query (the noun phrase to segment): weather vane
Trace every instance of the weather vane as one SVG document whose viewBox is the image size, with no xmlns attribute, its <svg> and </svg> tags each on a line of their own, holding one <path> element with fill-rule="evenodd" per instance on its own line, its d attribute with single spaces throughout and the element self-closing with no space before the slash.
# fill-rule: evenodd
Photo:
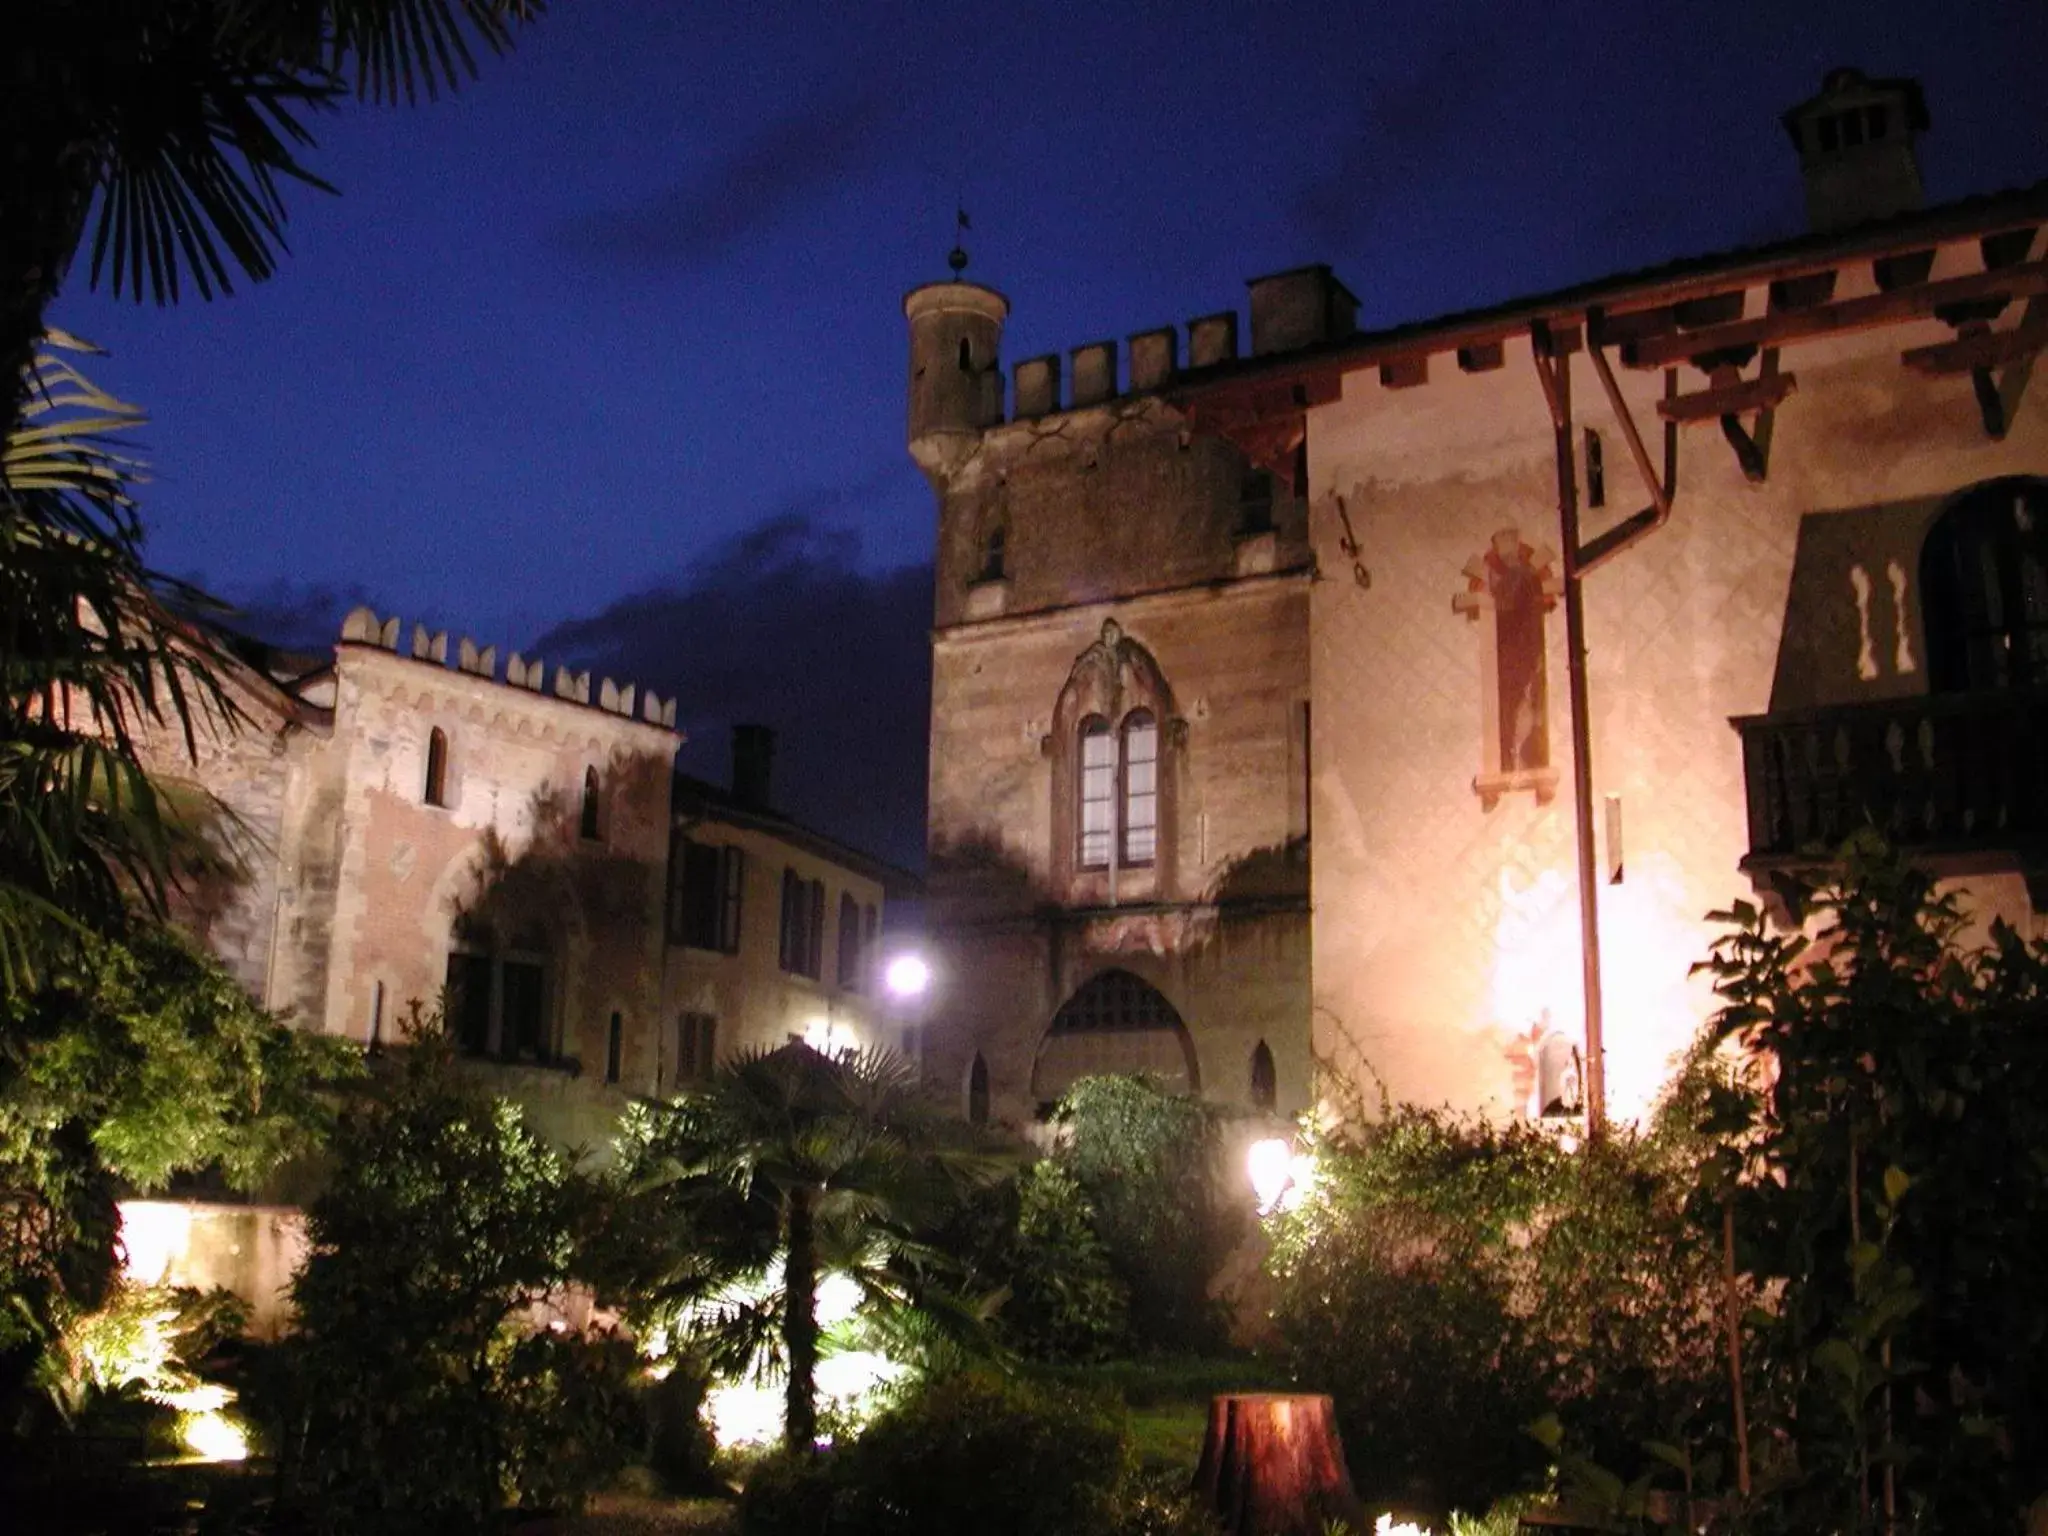
<svg viewBox="0 0 2048 1536">
<path fill-rule="evenodd" d="M 971 228 L 967 212 L 956 204 L 956 241 L 948 256 L 948 266 L 956 277 L 964 273 L 969 261 L 968 253 L 964 247 L 964 236 Z"/>
</svg>

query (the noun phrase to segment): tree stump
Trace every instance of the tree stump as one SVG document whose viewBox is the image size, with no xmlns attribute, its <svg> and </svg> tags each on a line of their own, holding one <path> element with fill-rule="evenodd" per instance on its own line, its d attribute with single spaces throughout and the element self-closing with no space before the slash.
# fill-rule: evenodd
<svg viewBox="0 0 2048 1536">
<path fill-rule="evenodd" d="M 1228 1536 L 1319 1536 L 1327 1520 L 1340 1519 L 1362 1534 L 1371 1529 L 1352 1486 L 1329 1395 L 1258 1393 L 1217 1395 L 1213 1400 L 1194 1488 L 1222 1520 Z"/>
</svg>

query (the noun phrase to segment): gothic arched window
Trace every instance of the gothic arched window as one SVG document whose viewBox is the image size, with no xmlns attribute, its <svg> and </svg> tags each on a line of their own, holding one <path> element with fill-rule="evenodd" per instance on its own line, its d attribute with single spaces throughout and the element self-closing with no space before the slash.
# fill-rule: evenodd
<svg viewBox="0 0 2048 1536">
<path fill-rule="evenodd" d="M 1115 739 L 1107 719 L 1093 715 L 1081 723 L 1078 744 L 1078 864 L 1083 870 L 1108 868 L 1115 817 L 1116 763 Z"/>
<path fill-rule="evenodd" d="M 1150 865 L 1156 857 L 1158 832 L 1158 725 L 1151 711 L 1137 709 L 1125 717 L 1122 727 L 1121 862 L 1132 867 Z"/>
<path fill-rule="evenodd" d="M 2036 480 L 2002 480 L 1978 487 L 1956 500 L 1932 526 L 1921 551 L 1921 582 L 1931 685 L 1940 692 L 2048 686 L 2048 483 Z"/>
<path fill-rule="evenodd" d="M 583 839 L 594 841 L 600 839 L 600 792 L 598 775 L 595 767 L 588 767 L 585 774 L 580 815 L 580 835 Z"/>
</svg>

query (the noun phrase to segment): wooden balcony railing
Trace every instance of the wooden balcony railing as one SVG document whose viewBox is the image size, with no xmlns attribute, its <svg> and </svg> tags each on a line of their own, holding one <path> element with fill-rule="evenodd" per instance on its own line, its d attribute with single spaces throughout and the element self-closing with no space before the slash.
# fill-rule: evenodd
<svg viewBox="0 0 2048 1536">
<path fill-rule="evenodd" d="M 1936 694 L 1735 719 L 1744 751 L 1751 862 L 1827 854 L 1861 828 L 1874 827 L 1901 848 L 1923 852 L 2013 852 L 2032 865 L 2048 854 L 2048 690 L 2000 690 L 1969 693 Z"/>
</svg>

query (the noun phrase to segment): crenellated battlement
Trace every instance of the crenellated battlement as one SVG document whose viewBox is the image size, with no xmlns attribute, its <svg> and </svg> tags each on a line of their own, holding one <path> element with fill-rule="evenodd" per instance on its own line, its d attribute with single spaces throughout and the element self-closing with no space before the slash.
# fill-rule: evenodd
<svg viewBox="0 0 2048 1536">
<path fill-rule="evenodd" d="M 1157 394 L 1181 380 L 1239 360 L 1240 313 L 1233 309 L 1195 317 L 1183 325 L 1152 328 L 1127 337 L 1128 369 L 1121 366 L 1119 342 L 1105 339 L 1072 349 L 1064 355 L 1054 352 L 1017 362 L 1012 372 L 1010 421 L 1026 421 L 1103 404 L 1119 398 Z M 1297 350 L 1350 336 L 1355 332 L 1357 301 L 1325 265 L 1317 264 L 1250 280 L 1249 330 L 1251 358 Z"/>
<path fill-rule="evenodd" d="M 497 646 L 478 647 L 471 637 L 461 636 L 457 640 L 455 670 L 505 686 L 537 693 L 551 692 L 558 699 L 672 730 L 676 727 L 677 699 L 661 699 L 650 689 L 643 693 L 633 684 L 620 685 L 610 678 L 599 678 L 593 704 L 591 671 L 576 672 L 563 665 L 554 669 L 552 690 L 547 687 L 546 666 L 541 658 L 526 658 L 516 651 L 510 654 L 502 680 L 497 676 Z M 449 636 L 446 631 L 432 632 L 417 622 L 407 643 L 399 616 L 381 617 L 369 607 L 357 607 L 346 616 L 341 629 L 342 642 L 370 646 L 444 668 L 448 666 Z"/>
</svg>

